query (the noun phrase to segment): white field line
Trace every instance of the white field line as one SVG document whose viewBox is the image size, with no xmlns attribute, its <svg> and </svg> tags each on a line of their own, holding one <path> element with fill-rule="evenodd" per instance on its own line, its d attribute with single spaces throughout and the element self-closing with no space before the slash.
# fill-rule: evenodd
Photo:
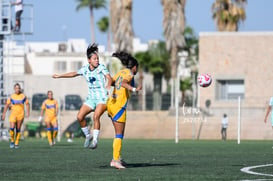
<svg viewBox="0 0 273 181">
<path fill-rule="evenodd" d="M 262 167 L 266 167 L 273 166 L 273 164 L 266 164 L 264 165 L 259 165 L 247 167 L 245 167 L 241 169 L 239 169 L 243 172 L 254 175 L 268 176 L 273 177 L 273 174 L 260 173 L 252 171 L 250 170 L 253 169 Z"/>
</svg>

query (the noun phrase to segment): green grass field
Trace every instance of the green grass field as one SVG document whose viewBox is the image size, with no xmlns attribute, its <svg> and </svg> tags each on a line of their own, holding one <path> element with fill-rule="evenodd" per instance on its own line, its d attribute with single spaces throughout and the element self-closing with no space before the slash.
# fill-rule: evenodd
<svg viewBox="0 0 273 181">
<path fill-rule="evenodd" d="M 0 142 L 0 180 L 3 181 L 21 180 L 20 181 L 30 180 L 34 181 L 49 180 L 74 180 L 78 181 L 91 180 L 101 180 L 105 181 L 124 180 L 194 180 L 198 181 L 207 180 L 246 180 L 273 179 L 273 177 L 247 174 L 239 170 L 244 167 L 273 163 L 273 141 L 242 141 L 239 146 L 236 141 L 200 141 L 182 140 L 176 145 L 173 140 L 142 140 L 124 139 L 123 146 L 123 157 L 128 163 L 127 169 L 121 170 L 116 169 L 109 166 L 112 156 L 112 140 L 108 139 L 101 139 L 96 150 L 83 149 L 83 144 L 84 138 L 76 138 L 73 143 L 69 143 L 64 140 L 58 143 L 53 147 L 48 146 L 47 140 L 43 139 L 28 138 L 20 142 L 21 149 L 9 149 L 9 142 Z M 257 168 L 251 171 L 262 173 L 273 174 L 273 166 Z"/>
</svg>

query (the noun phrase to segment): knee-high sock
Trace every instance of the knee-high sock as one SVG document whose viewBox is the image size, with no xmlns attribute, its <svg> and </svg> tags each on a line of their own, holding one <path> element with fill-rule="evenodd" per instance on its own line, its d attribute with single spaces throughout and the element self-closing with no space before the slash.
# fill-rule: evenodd
<svg viewBox="0 0 273 181">
<path fill-rule="evenodd" d="M 113 158 L 114 160 L 118 160 L 119 159 L 121 154 L 122 144 L 123 135 L 121 134 L 117 134 L 116 137 L 113 142 Z"/>
<path fill-rule="evenodd" d="M 16 136 L 15 145 L 19 145 L 19 142 L 21 134 L 20 130 L 17 130 L 16 132 Z"/>
<path fill-rule="evenodd" d="M 14 142 L 14 128 L 10 128 L 9 134 L 10 132 L 10 138 L 11 142 Z"/>
<path fill-rule="evenodd" d="M 80 129 L 82 130 L 82 131 L 86 137 L 87 138 L 89 138 L 91 136 L 90 133 L 90 132 L 87 126 Z"/>
<path fill-rule="evenodd" d="M 97 142 L 99 137 L 100 131 L 101 130 L 95 129 L 93 131 L 93 138 L 94 142 Z"/>
<path fill-rule="evenodd" d="M 51 145 L 52 141 L 52 137 L 51 128 L 47 128 L 47 135 L 48 141 Z"/>
<path fill-rule="evenodd" d="M 58 131 L 58 127 L 54 127 L 53 135 L 53 139 L 55 139 L 57 136 Z"/>
</svg>

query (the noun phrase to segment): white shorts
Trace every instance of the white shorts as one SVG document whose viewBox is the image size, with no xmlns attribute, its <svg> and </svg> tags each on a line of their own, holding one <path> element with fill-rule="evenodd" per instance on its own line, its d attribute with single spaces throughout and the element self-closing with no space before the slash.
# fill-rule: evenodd
<svg viewBox="0 0 273 181">
<path fill-rule="evenodd" d="M 95 110 L 98 104 L 106 104 L 108 97 L 104 97 L 106 98 L 97 99 L 93 99 L 87 98 L 85 102 L 83 103 L 92 109 L 93 110 Z"/>
</svg>

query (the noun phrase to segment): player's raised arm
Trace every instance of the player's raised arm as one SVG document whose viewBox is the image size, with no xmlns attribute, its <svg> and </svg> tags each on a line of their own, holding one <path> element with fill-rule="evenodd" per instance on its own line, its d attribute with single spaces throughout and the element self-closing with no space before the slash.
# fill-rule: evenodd
<svg viewBox="0 0 273 181">
<path fill-rule="evenodd" d="M 111 78 L 110 74 L 109 74 L 105 75 L 105 76 L 107 80 L 107 82 L 106 89 L 109 90 L 110 89 L 113 81 L 112 76 Z"/>
<path fill-rule="evenodd" d="M 77 72 L 67 72 L 69 73 L 59 74 L 54 74 L 53 73 L 52 78 L 71 78 L 75 77 L 79 75 Z"/>
</svg>

